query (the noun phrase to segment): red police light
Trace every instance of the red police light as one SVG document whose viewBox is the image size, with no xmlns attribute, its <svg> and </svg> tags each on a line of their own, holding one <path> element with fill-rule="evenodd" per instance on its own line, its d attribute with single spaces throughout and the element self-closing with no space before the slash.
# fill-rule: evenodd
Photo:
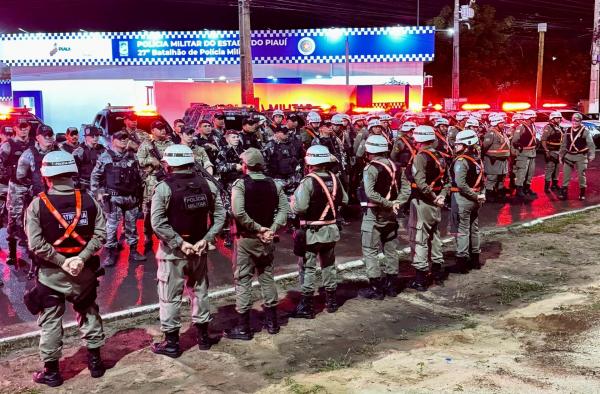
<svg viewBox="0 0 600 394">
<path fill-rule="evenodd" d="M 484 110 L 488 110 L 492 107 L 488 104 L 482 103 L 481 104 L 471 103 L 466 103 L 461 106 L 461 108 L 465 111 L 473 111 Z"/>
<path fill-rule="evenodd" d="M 569 105 L 566 103 L 545 103 L 541 106 L 544 108 L 565 108 Z"/>
<path fill-rule="evenodd" d="M 523 111 L 528 109 L 531 108 L 531 104 L 526 102 L 506 102 L 502 103 L 502 111 L 506 112 L 510 112 Z"/>
</svg>

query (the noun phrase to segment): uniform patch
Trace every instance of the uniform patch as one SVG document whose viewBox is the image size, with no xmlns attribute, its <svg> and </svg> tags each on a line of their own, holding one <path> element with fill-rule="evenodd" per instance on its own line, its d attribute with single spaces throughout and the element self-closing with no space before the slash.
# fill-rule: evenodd
<svg viewBox="0 0 600 394">
<path fill-rule="evenodd" d="M 80 218 L 77 224 L 77 226 L 87 226 L 88 224 L 88 212 L 86 211 L 82 211 L 81 214 Z M 76 214 L 76 212 L 65 212 L 67 213 L 62 213 L 62 216 L 67 223 L 71 224 L 75 218 Z M 63 228 L 60 224 L 59 225 L 60 228 Z"/>
<path fill-rule="evenodd" d="M 198 194 L 200 195 L 193 195 L 184 197 L 184 205 L 186 210 L 194 210 L 207 207 L 208 203 L 207 195 L 203 194 Z"/>
</svg>

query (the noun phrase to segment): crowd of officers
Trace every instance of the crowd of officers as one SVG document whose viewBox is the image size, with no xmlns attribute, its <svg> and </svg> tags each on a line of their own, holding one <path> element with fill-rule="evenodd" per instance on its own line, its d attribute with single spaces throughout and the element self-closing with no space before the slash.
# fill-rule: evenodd
<svg viewBox="0 0 600 394">
<path fill-rule="evenodd" d="M 262 116 L 244 119 L 241 131 L 226 130 L 222 113 L 190 130 L 178 119 L 174 124 L 174 135 L 168 135 L 165 123 L 153 122 L 150 134 L 137 128 L 135 115 L 126 115 L 124 129 L 113 134 L 109 148 L 98 143 L 101 131 L 91 125 L 84 128 L 84 143 L 79 142 L 78 129 L 67 129 L 66 140 L 57 145 L 52 128 L 41 125 L 30 142 L 31 126 L 24 120 L 17 120 L 11 135 L 5 130 L 0 148 L 0 190 L 6 201 L 9 252 L 7 264 L 17 265 L 17 245 L 26 246 L 37 268 L 36 285 L 25 294 L 25 303 L 31 312 L 39 315 L 38 322 L 42 330 L 39 349 L 45 368 L 33 376 L 36 382 L 56 387 L 63 382 L 58 366 L 62 348 L 62 322 L 66 300 L 73 304 L 88 351 L 88 367 L 93 378 L 102 376 L 105 370 L 99 350 L 106 341 L 96 300 L 98 277 L 117 262 L 122 243 L 116 232 L 123 221 L 123 236 L 129 246 L 129 261 L 144 261 L 152 251 L 154 235 L 160 240 L 156 256 L 161 329 L 165 341 L 151 345 L 153 352 L 175 358 L 180 356 L 179 335 L 184 288 L 191 289 L 191 312 L 200 350 L 210 349 L 207 254 L 219 236 L 234 247 L 233 259 L 237 318 L 235 325 L 223 333 L 226 338 L 248 340 L 254 338 L 250 323 L 252 279 L 256 274 L 264 301 L 264 323 L 270 335 L 280 332 L 277 312 L 278 296 L 273 276 L 276 233 L 283 228 L 293 229 L 294 253 L 298 257 L 302 298 L 291 317 L 314 319 L 317 264 L 321 266 L 327 312 L 337 312 L 335 251 L 349 203 L 359 202 L 362 208 L 361 245 L 369 286 L 361 291 L 363 297 L 379 300 L 396 296 L 403 286 L 398 281 L 399 220 L 406 215 L 415 276 L 408 287 L 424 292 L 432 283 L 442 283 L 447 278 L 440 235 L 442 209 L 450 208 L 451 233 L 456 236 L 456 273 L 481 268 L 478 214 L 484 202 L 505 201 L 514 188 L 514 201 L 521 203 L 537 198 L 531 188 L 537 144 L 533 110 L 515 114 L 510 128 L 505 114 L 456 113 L 456 125 L 441 116 L 431 116 L 427 124 L 418 125 L 408 116 L 398 131 L 391 129 L 391 115 L 352 117 L 340 113 L 325 121 L 315 111 L 308 114 L 304 127 L 298 127 L 299 118 L 276 110 L 270 120 Z M 564 132 L 560 126 L 562 115 L 553 112 L 540 140 L 546 159 L 545 190 L 565 199 L 572 169 L 578 170 L 581 200 L 585 198 L 585 172 L 588 162 L 594 159 L 595 149 L 590 133 L 581 123 L 581 114 L 573 114 L 572 125 Z M 143 219 L 143 254 L 138 251 L 137 219 Z M 564 173 L 562 186 L 557 183 L 561 163 Z M 97 254 L 103 246 L 105 250 L 102 262 Z"/>
</svg>

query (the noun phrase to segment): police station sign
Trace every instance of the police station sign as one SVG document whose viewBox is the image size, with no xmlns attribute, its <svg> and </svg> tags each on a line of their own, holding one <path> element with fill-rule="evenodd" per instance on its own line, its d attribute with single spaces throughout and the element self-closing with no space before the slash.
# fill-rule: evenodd
<svg viewBox="0 0 600 394">
<path fill-rule="evenodd" d="M 0 60 L 10 65 L 63 65 L 67 64 L 128 65 L 226 64 L 239 64 L 239 35 L 237 31 L 197 31 L 193 32 L 141 32 L 119 33 L 80 33 L 0 35 Z M 345 62 L 347 42 L 350 62 L 432 61 L 434 54 L 434 27 L 392 27 L 387 28 L 339 29 L 315 29 L 268 31 L 253 31 L 251 43 L 254 64 L 311 63 L 328 63 Z M 55 42 L 60 42 L 59 48 L 78 48 L 68 56 L 57 56 L 49 54 Z"/>
</svg>

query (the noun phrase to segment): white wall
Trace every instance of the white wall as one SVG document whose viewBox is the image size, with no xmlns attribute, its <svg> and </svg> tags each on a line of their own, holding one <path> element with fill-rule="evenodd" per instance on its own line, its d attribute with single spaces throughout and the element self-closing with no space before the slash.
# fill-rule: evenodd
<svg viewBox="0 0 600 394">
<path fill-rule="evenodd" d="M 12 81 L 12 91 L 42 91 L 43 109 L 43 116 L 44 122 L 52 127 L 57 132 L 64 132 L 69 125 L 79 127 L 84 123 L 91 123 L 97 112 L 103 108 L 109 103 L 113 105 L 146 105 L 146 86 L 153 86 L 153 81 L 136 81 L 129 79 L 120 80 L 77 80 L 25 81 Z"/>
</svg>

